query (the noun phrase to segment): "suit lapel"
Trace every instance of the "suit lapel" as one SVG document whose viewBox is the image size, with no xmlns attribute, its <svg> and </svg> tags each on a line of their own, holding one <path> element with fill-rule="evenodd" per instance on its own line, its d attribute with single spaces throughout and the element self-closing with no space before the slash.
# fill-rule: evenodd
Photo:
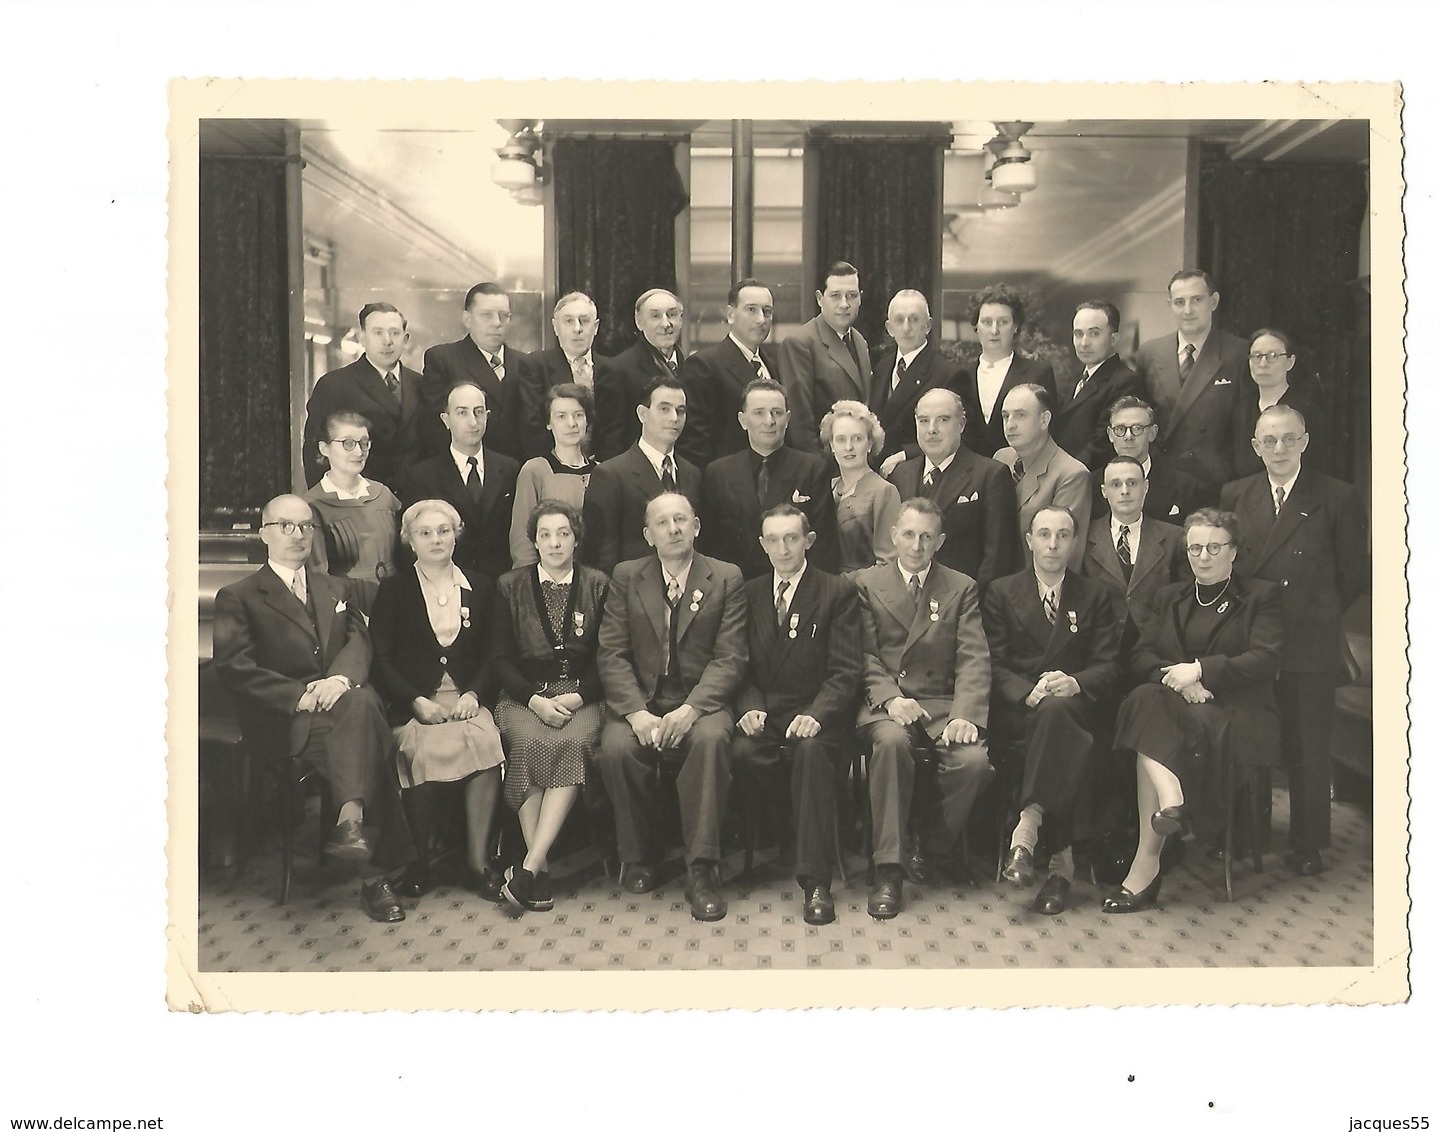
<svg viewBox="0 0 1440 1132">
<path fill-rule="evenodd" d="M 1164 561 L 1167 556 L 1162 545 L 1163 533 L 1158 530 L 1153 522 L 1141 524 L 1139 544 L 1134 558 L 1131 576 L 1127 588 L 1127 592 L 1133 591 L 1148 574 Z M 1115 556 L 1113 544 L 1110 553 Z M 1118 556 L 1116 556 L 1116 564 L 1118 569 Z"/>
<path fill-rule="evenodd" d="M 1221 345 L 1218 329 L 1212 329 L 1204 347 L 1196 357 L 1194 367 L 1180 389 L 1179 395 L 1171 414 L 1171 422 L 1166 434 L 1173 430 L 1176 421 L 1184 415 L 1214 378 L 1219 369 Z M 1178 377 L 1178 355 L 1176 361 Z"/>
<path fill-rule="evenodd" d="M 854 358 L 841 338 L 822 317 L 817 316 L 817 328 L 820 340 L 831 358 L 850 378 L 857 394 L 857 399 L 867 403 L 867 398 L 863 380 Z M 856 334 L 852 326 L 850 333 Z"/>
<path fill-rule="evenodd" d="M 1103 569 L 1128 591 L 1127 583 L 1113 543 L 1109 534 L 1109 517 L 1104 522 L 1093 527 L 1090 536 L 1091 558 Z M 1131 586 L 1141 572 L 1138 563 L 1132 573 Z M 1150 540 L 1146 538 L 1141 541 L 1142 551 Z"/>
<path fill-rule="evenodd" d="M 448 449 L 442 455 L 444 465 L 440 477 L 451 486 L 447 496 L 457 502 L 463 518 L 468 525 L 474 524 L 478 527 L 484 516 L 484 511 L 477 507 L 465 482 Z M 490 478 L 487 474 L 482 485 L 482 501 L 489 488 Z M 438 494 L 447 495 L 443 490 Z"/>
<path fill-rule="evenodd" d="M 911 619 L 902 655 L 909 650 L 931 625 L 932 601 L 934 604 L 934 613 L 938 614 L 944 609 L 951 594 L 950 588 L 941 578 L 938 570 L 932 561 L 929 573 L 921 590 L 914 615 Z M 908 603 L 908 591 L 903 599 Z"/>
<path fill-rule="evenodd" d="M 638 576 L 635 590 L 637 598 L 643 611 L 650 620 L 658 641 L 664 642 L 667 637 L 665 618 L 666 605 L 663 570 L 657 558 L 653 556 L 647 559 Z"/>
<path fill-rule="evenodd" d="M 1044 655 L 1048 655 L 1051 641 L 1056 625 L 1052 625 L 1045 614 L 1033 571 L 1026 571 L 1024 589 L 1018 606 L 1022 623 L 1032 638 L 1042 649 Z M 1062 607 L 1064 599 L 1062 586 Z"/>
<path fill-rule="evenodd" d="M 679 607 L 677 611 L 680 618 L 676 637 L 677 643 L 683 640 L 686 632 L 701 608 L 705 608 L 707 602 L 711 600 L 711 589 L 713 578 L 713 572 L 707 559 L 697 553 L 692 560 L 692 564 L 687 580 L 687 589 L 681 594 Z M 700 596 L 697 602 L 695 595 L 698 592 Z"/>
<path fill-rule="evenodd" d="M 1211 654 L 1217 651 L 1216 644 L 1217 639 L 1239 615 L 1243 604 L 1240 580 L 1232 575 L 1231 586 L 1218 600 L 1215 606 L 1216 617 L 1213 627 L 1207 636 L 1206 653 Z"/>
<path fill-rule="evenodd" d="M 962 458 L 962 450 L 957 450 L 954 458 L 940 478 L 934 497 L 943 509 L 957 502 L 960 496 L 969 496 L 972 492 L 971 465 Z"/>
<path fill-rule="evenodd" d="M 313 639 L 316 634 L 316 627 L 311 623 L 305 608 L 290 590 L 286 588 L 272 569 L 264 567 L 265 575 L 260 578 L 257 584 L 263 595 L 267 604 L 300 627 Z M 307 567 L 306 574 L 308 579 L 312 572 Z"/>
<path fill-rule="evenodd" d="M 493 460 L 488 463 L 482 485 L 482 493 L 480 507 L 481 515 L 488 515 L 499 498 L 501 491 L 501 483 L 500 478 L 496 472 Z"/>
<path fill-rule="evenodd" d="M 910 627 L 914 621 L 913 610 L 904 581 L 897 565 L 892 563 L 885 570 L 880 580 L 874 588 L 873 593 L 879 603 L 899 624 Z"/>
<path fill-rule="evenodd" d="M 1302 523 L 1309 518 L 1309 514 L 1315 507 L 1315 494 L 1312 490 L 1303 469 L 1293 484 L 1291 493 L 1272 525 L 1263 547 L 1257 557 L 1256 565 L 1264 561 L 1281 548 Z M 1262 472 L 1259 485 L 1262 490 L 1259 494 L 1266 509 L 1273 510 L 1273 496 L 1270 495 L 1268 477 Z"/>
<path fill-rule="evenodd" d="M 1074 597 L 1077 586 L 1072 583 L 1074 575 L 1068 569 L 1063 580 L 1059 597 L 1056 621 L 1051 625 L 1045 616 L 1041 605 L 1041 619 L 1048 631 L 1042 663 L 1047 668 L 1054 663 L 1054 658 L 1063 652 L 1067 639 L 1071 636 L 1070 629 L 1072 624 L 1078 625 L 1078 610 Z M 1040 604 L 1038 587 L 1035 593 L 1036 603 Z"/>
<path fill-rule="evenodd" d="M 882 416 L 882 425 L 889 430 L 895 423 L 913 414 L 913 408 L 930 377 L 932 366 L 932 348 L 927 344 L 916 357 L 912 365 L 907 368 L 905 376 L 897 388 L 889 393 Z M 880 381 L 888 387 L 896 360 L 890 358 L 888 367 L 882 374 L 872 375 L 872 379 Z"/>
<path fill-rule="evenodd" d="M 314 607 L 319 638 L 322 648 L 322 662 L 327 665 L 332 659 L 328 646 L 338 615 L 335 606 L 341 601 L 337 586 L 332 589 L 328 579 L 315 578 L 311 583 L 309 592 Z M 308 570 L 307 578 L 311 577 Z"/>
<path fill-rule="evenodd" d="M 771 631 L 777 641 L 772 652 L 772 673 L 782 673 L 791 647 L 799 641 L 801 629 L 814 622 L 819 583 L 814 579 L 814 566 L 808 566 L 795 591 L 787 611 L 786 625 L 783 630 L 776 626 L 773 608 L 770 617 L 772 627 Z M 796 627 L 796 637 L 790 638 L 790 627 L 793 623 Z"/>
</svg>

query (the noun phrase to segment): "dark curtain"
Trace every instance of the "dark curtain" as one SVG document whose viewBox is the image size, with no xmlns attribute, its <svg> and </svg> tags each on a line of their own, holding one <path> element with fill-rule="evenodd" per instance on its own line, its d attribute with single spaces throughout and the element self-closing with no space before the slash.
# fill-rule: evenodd
<svg viewBox="0 0 1440 1132">
<path fill-rule="evenodd" d="M 937 308 L 939 280 L 935 278 L 935 250 L 940 239 L 938 202 L 941 186 L 937 152 L 944 148 L 944 140 L 905 141 L 840 139 L 812 136 L 806 143 L 817 151 L 818 169 L 816 232 L 817 275 L 829 263 L 841 259 L 857 266 L 864 297 L 856 324 L 872 347 L 883 341 L 888 301 L 901 288 L 914 288 L 925 294 L 933 310 Z M 814 288 L 818 281 L 806 281 L 807 288 Z"/>
<path fill-rule="evenodd" d="M 1360 230 L 1367 206 L 1365 170 L 1354 164 L 1298 162 L 1231 162 L 1220 147 L 1205 147 L 1201 155 L 1199 229 L 1202 267 L 1211 272 L 1222 297 L 1217 319 L 1229 330 L 1244 337 L 1264 325 L 1282 328 L 1294 337 L 1298 357 L 1291 384 L 1309 382 L 1321 401 L 1325 434 L 1312 436 L 1311 446 L 1319 445 L 1318 463 L 1332 473 L 1351 480 L 1355 475 L 1355 430 L 1365 425 L 1355 420 L 1350 406 L 1369 397 L 1369 357 L 1360 357 L 1355 333 Z"/>
<path fill-rule="evenodd" d="M 614 356 L 635 342 L 634 301 L 653 286 L 677 290 L 674 218 L 688 205 L 688 197 L 675 164 L 675 142 L 625 139 L 558 139 L 553 146 L 552 159 L 558 257 L 557 296 L 579 289 L 595 300 L 601 322 L 595 346 L 599 355 Z"/>
<path fill-rule="evenodd" d="M 201 527 L 228 526 L 232 513 L 261 507 L 266 500 L 290 488 L 290 379 L 285 166 L 283 160 L 234 156 L 207 157 L 202 146 L 199 177 L 199 364 L 199 440 Z"/>
</svg>

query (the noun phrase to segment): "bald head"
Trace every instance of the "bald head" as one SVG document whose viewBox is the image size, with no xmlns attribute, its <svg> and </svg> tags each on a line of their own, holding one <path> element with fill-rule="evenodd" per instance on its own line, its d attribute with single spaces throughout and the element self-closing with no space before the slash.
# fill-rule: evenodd
<svg viewBox="0 0 1440 1132">
<path fill-rule="evenodd" d="M 662 563 L 675 564 L 682 567 L 692 558 L 695 540 L 699 530 L 699 522 L 689 498 L 679 493 L 663 493 L 647 503 L 645 518 L 644 538 L 656 551 Z"/>
<path fill-rule="evenodd" d="M 303 566 L 309 556 L 314 535 L 312 510 L 306 500 L 295 494 L 284 494 L 271 499 L 263 508 L 260 534 L 270 560 L 291 569 Z"/>
</svg>

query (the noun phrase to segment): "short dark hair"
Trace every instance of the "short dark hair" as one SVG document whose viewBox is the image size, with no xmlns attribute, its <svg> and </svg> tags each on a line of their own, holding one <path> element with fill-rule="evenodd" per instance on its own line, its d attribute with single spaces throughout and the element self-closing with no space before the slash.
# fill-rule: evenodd
<svg viewBox="0 0 1440 1132">
<path fill-rule="evenodd" d="M 764 522 L 771 517 L 799 517 L 802 522 L 802 532 L 808 536 L 812 531 L 810 521 L 805 512 L 789 502 L 785 502 L 772 507 L 764 512 L 761 517 L 760 528 L 763 533 Z"/>
<path fill-rule="evenodd" d="M 969 320 L 972 326 L 978 328 L 981 306 L 990 304 L 1006 306 L 1011 312 L 1017 333 L 1023 325 L 1025 318 L 1025 310 L 1023 302 L 1017 294 L 1004 284 L 993 284 L 982 289 L 973 296 L 969 309 Z"/>
<path fill-rule="evenodd" d="M 742 412 L 747 408 L 749 395 L 753 392 L 778 392 L 785 399 L 788 411 L 788 398 L 785 389 L 781 383 L 772 379 L 757 378 L 752 380 L 745 386 L 740 403 L 740 408 Z"/>
<path fill-rule="evenodd" d="M 817 289 L 823 293 L 826 289 L 830 278 L 837 277 L 860 276 L 857 268 L 849 262 L 841 260 L 832 261 L 820 274 L 817 283 Z"/>
<path fill-rule="evenodd" d="M 335 425 L 346 424 L 364 428 L 369 430 L 373 427 L 368 418 L 354 411 L 344 410 L 330 413 L 324 420 L 324 442 L 332 441 Z"/>
<path fill-rule="evenodd" d="M 1015 392 L 1021 390 L 1027 390 L 1033 394 L 1041 411 L 1054 413 L 1054 397 L 1045 386 L 1034 383 L 1023 383 L 1012 387 L 1006 394 L 1006 398 Z"/>
<path fill-rule="evenodd" d="M 1063 513 L 1070 517 L 1072 533 L 1078 535 L 1078 523 L 1074 512 L 1069 506 L 1051 503 L 1040 507 L 1032 516 L 1026 533 L 1033 533 L 1035 521 L 1038 516 L 1047 512 Z"/>
<path fill-rule="evenodd" d="M 508 292 L 497 283 L 490 281 L 474 284 L 467 292 L 462 310 L 469 310 L 476 296 L 481 295 L 503 296 L 509 298 Z"/>
<path fill-rule="evenodd" d="M 595 406 L 593 393 L 590 389 L 577 383 L 569 382 L 552 386 L 547 390 L 544 401 L 544 416 L 547 423 L 554 403 L 557 399 L 566 398 L 573 399 L 580 403 L 586 415 L 587 424 L 593 427 L 595 420 Z"/>
<path fill-rule="evenodd" d="M 1199 279 L 1204 282 L 1207 294 L 1214 294 L 1217 289 L 1210 275 L 1205 271 L 1194 268 L 1182 268 L 1174 273 L 1167 284 L 1167 295 L 1169 290 L 1175 283 L 1189 279 Z"/>
<path fill-rule="evenodd" d="M 1156 417 L 1154 407 L 1149 403 L 1138 396 L 1127 394 L 1115 400 L 1108 408 L 1106 418 L 1107 424 L 1111 422 L 1116 414 L 1127 409 L 1144 409 L 1149 413 L 1151 425 L 1155 423 Z"/>
<path fill-rule="evenodd" d="M 1075 315 L 1084 310 L 1098 310 L 1105 314 L 1112 333 L 1118 333 L 1120 329 L 1120 313 L 1118 307 L 1109 301 L 1101 300 L 1086 300 L 1078 304 L 1075 309 Z"/>
<path fill-rule="evenodd" d="M 1143 463 L 1135 457 L 1117 454 L 1113 456 L 1102 465 L 1101 470 L 1102 483 L 1103 483 L 1105 474 L 1110 466 L 1117 464 L 1131 464 L 1140 469 L 1143 480 L 1145 476 Z"/>
<path fill-rule="evenodd" d="M 358 325 L 363 331 L 367 320 L 373 313 L 392 313 L 399 314 L 402 319 L 402 327 L 408 330 L 408 321 L 395 305 L 386 302 L 374 302 L 365 304 L 360 310 L 358 317 Z"/>
<path fill-rule="evenodd" d="M 1287 354 L 1292 355 L 1296 352 L 1292 337 L 1284 330 L 1272 327 L 1261 327 L 1253 332 L 1249 337 L 1248 346 L 1252 348 L 1257 340 L 1263 336 L 1275 337 L 1281 341 Z"/>
<path fill-rule="evenodd" d="M 940 507 L 931 498 L 924 496 L 916 496 L 902 502 L 897 512 L 897 518 L 899 513 L 909 510 L 921 514 L 939 518 L 943 528 L 944 514 Z"/>
<path fill-rule="evenodd" d="M 639 404 L 647 408 L 652 405 L 653 393 L 663 388 L 676 390 L 687 394 L 687 409 L 688 407 L 688 391 L 684 383 L 677 377 L 672 374 L 664 374 L 652 379 L 643 389 Z"/>
<path fill-rule="evenodd" d="M 735 282 L 730 288 L 727 294 L 727 304 L 733 307 L 738 305 L 740 293 L 743 289 L 750 287 L 765 289 L 771 294 L 772 302 L 774 296 L 773 289 L 767 284 L 755 278 L 747 277 Z"/>
<path fill-rule="evenodd" d="M 1237 515 L 1229 511 L 1222 511 L 1216 508 L 1206 507 L 1191 512 L 1184 520 L 1183 530 L 1187 537 L 1189 530 L 1198 525 L 1204 525 L 1223 529 L 1229 534 L 1231 541 L 1240 547 L 1240 527 Z"/>
<path fill-rule="evenodd" d="M 583 540 L 584 528 L 583 519 L 580 511 L 568 502 L 553 498 L 546 498 L 539 501 L 531 511 L 526 522 L 527 539 L 533 544 L 536 538 L 539 520 L 549 515 L 558 515 L 567 519 L 575 536 L 577 549 Z"/>
</svg>

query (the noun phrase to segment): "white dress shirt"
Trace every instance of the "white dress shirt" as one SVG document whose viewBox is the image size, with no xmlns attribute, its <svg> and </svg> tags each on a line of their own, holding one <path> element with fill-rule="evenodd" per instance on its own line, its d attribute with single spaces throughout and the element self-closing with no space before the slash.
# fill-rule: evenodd
<svg viewBox="0 0 1440 1132">
<path fill-rule="evenodd" d="M 332 479 L 328 470 L 322 477 L 320 485 L 323 490 L 335 495 L 342 500 L 365 500 L 370 497 L 371 485 L 362 475 L 359 479 L 356 488 L 353 492 L 340 488 Z"/>
<path fill-rule="evenodd" d="M 758 378 L 773 380 L 773 376 L 765 365 L 764 360 L 757 351 L 753 351 L 741 341 L 731 332 L 728 336 L 729 340 L 737 347 L 750 365 L 754 366 L 758 359 L 760 371 L 757 375 Z"/>
<path fill-rule="evenodd" d="M 462 453 L 452 444 L 449 449 L 452 459 L 455 463 L 462 482 L 466 481 L 469 471 L 469 462 L 470 457 Z M 475 453 L 476 467 L 482 483 L 485 479 L 484 451 L 483 446 Z"/>
<path fill-rule="evenodd" d="M 927 343 L 922 343 L 922 345 L 911 351 L 897 357 L 896 363 L 891 375 L 890 386 L 892 392 L 897 389 L 900 381 L 899 364 L 902 359 L 908 371 L 913 364 L 915 359 L 926 347 Z"/>
<path fill-rule="evenodd" d="M 977 387 L 983 416 L 988 421 L 993 415 L 1000 390 L 1007 376 L 1014 358 L 1013 353 L 998 362 L 990 362 L 982 356 L 977 364 Z"/>
<path fill-rule="evenodd" d="M 556 585 L 572 585 L 574 574 L 573 564 L 569 571 L 562 577 L 558 579 L 549 574 L 545 567 L 540 563 L 536 563 L 536 569 L 538 578 L 542 583 L 548 581 Z"/>
<path fill-rule="evenodd" d="M 928 566 L 922 571 L 917 574 L 912 574 L 897 563 L 897 567 L 901 574 L 904 584 L 908 591 L 912 577 L 919 579 L 919 587 L 922 591 L 932 566 Z"/>
<path fill-rule="evenodd" d="M 925 466 L 921 481 L 923 487 L 925 477 L 930 475 L 932 469 L 936 474 L 936 481 L 941 478 L 955 458 L 955 453 L 953 453 L 937 465 L 927 456 L 925 462 Z"/>
<path fill-rule="evenodd" d="M 1194 353 L 1197 360 L 1209 335 L 1209 329 L 1189 344 L 1194 346 Z M 1177 351 L 1177 361 L 1183 365 L 1187 341 L 1182 332 L 1179 336 Z"/>
<path fill-rule="evenodd" d="M 1270 488 L 1271 502 L 1273 510 L 1278 489 L 1284 488 L 1285 500 L 1288 502 L 1292 493 L 1299 471 L 1298 466 L 1296 472 L 1284 481 L 1278 482 L 1272 477 L 1267 476 Z"/>
<path fill-rule="evenodd" d="M 292 569 L 269 559 L 267 564 L 281 580 L 287 589 L 293 593 L 295 579 L 298 575 L 302 591 L 308 595 L 308 584 L 303 566 Z"/>
<path fill-rule="evenodd" d="M 1128 529 L 1131 560 L 1132 564 L 1137 560 L 1141 534 L 1141 529 L 1144 517 L 1143 512 L 1134 521 L 1124 524 Z M 1121 521 L 1117 519 L 1112 511 L 1110 518 L 1110 531 L 1112 543 L 1116 548 L 1118 553 L 1118 547 Z"/>
<path fill-rule="evenodd" d="M 777 605 L 777 621 L 781 614 L 778 609 L 780 599 L 779 592 L 782 581 L 788 582 L 788 587 L 784 597 L 785 613 L 789 612 L 796 590 L 808 566 L 806 561 L 792 578 L 782 579 L 778 573 L 772 572 L 772 605 Z"/>
<path fill-rule="evenodd" d="M 639 449 L 653 467 L 658 478 L 664 479 L 663 462 L 666 456 L 669 455 L 675 467 L 675 477 L 678 485 L 678 462 L 674 459 L 673 451 L 669 453 L 662 452 L 650 444 L 642 436 L 637 442 Z"/>
</svg>

